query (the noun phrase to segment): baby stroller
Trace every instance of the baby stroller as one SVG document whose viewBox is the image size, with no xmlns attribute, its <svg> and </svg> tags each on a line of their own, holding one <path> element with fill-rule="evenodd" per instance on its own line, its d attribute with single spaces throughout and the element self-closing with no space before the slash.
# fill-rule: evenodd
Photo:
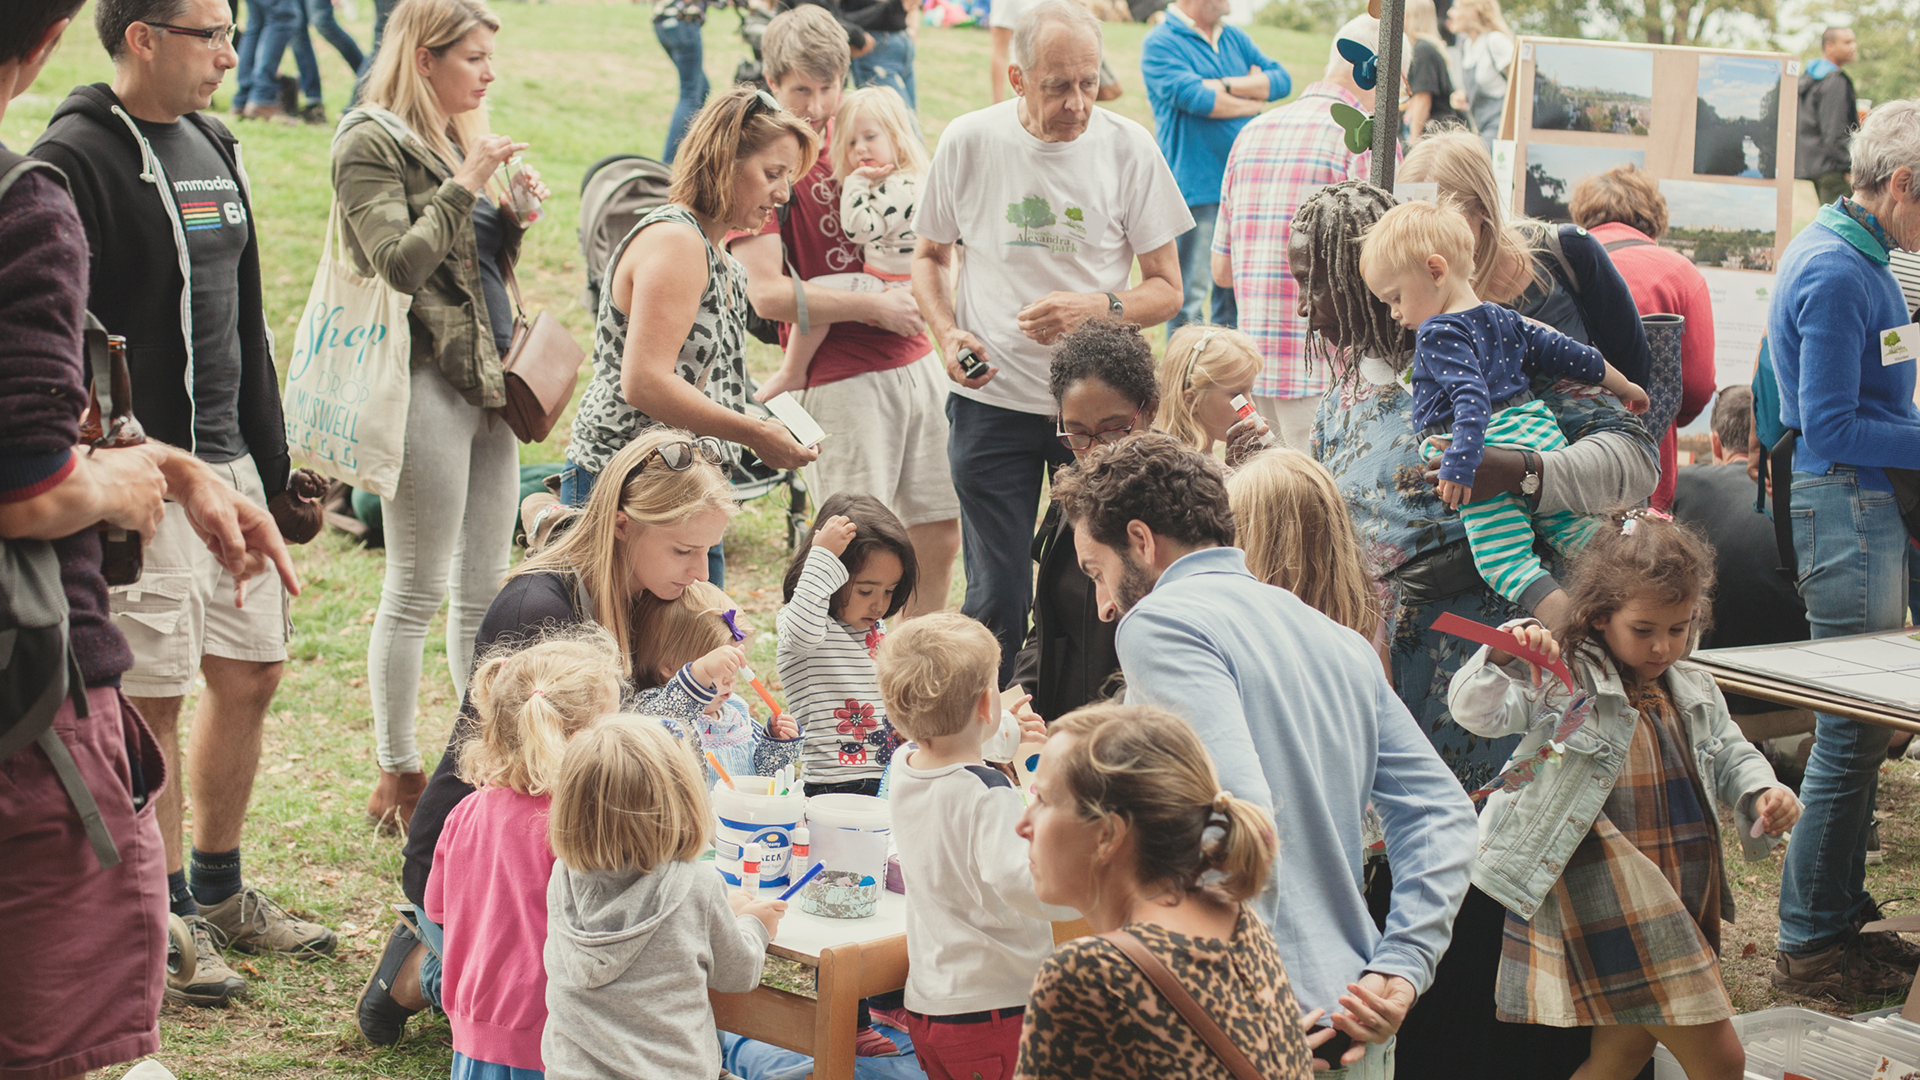
<svg viewBox="0 0 1920 1080">
<path fill-rule="evenodd" d="M 601 282 L 615 248 L 648 212 L 666 203 L 671 181 L 671 168 L 642 154 L 613 154 L 590 165 L 582 179 L 578 236 L 587 276 L 581 302 L 596 315 L 599 309 Z M 790 552 L 800 544 L 809 528 L 806 484 L 797 471 L 772 469 L 744 446 L 730 478 L 736 498 L 745 503 L 784 488 L 787 493 L 787 547 Z M 748 376 L 746 413 L 759 419 L 772 414 L 751 397 L 759 386 Z"/>
</svg>

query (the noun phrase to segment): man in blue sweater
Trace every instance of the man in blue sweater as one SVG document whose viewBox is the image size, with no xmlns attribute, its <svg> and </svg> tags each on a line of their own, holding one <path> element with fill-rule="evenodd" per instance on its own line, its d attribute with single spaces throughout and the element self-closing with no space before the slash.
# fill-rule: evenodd
<svg viewBox="0 0 1920 1080">
<path fill-rule="evenodd" d="M 1901 628 L 1908 612 L 1909 540 L 1886 468 L 1920 469 L 1920 410 L 1915 407 L 1915 344 L 1920 336 L 1887 263 L 1893 249 L 1920 250 L 1920 100 L 1883 105 L 1851 139 L 1854 194 L 1826 205 L 1783 253 L 1769 315 L 1768 342 L 1780 391 L 1780 423 L 1799 432 L 1788 497 L 1801 598 L 1815 639 Z M 1800 793 L 1806 808 L 1787 848 L 1780 897 L 1779 953 L 1771 980 L 1779 988 L 1849 1001 L 1901 992 L 1912 982 L 1920 950 L 1891 932 L 1859 933 L 1862 923 L 1877 918 L 1877 907 L 1864 886 L 1864 863 L 1878 771 L 1891 735 L 1890 729 L 1817 713 L 1816 737 Z"/>
<path fill-rule="evenodd" d="M 1282 857 L 1254 907 L 1271 928 L 1302 1009 L 1328 1009 L 1333 1026 L 1356 1043 L 1340 1057 L 1353 1079 L 1393 1076 L 1392 1040 L 1413 999 L 1430 984 L 1466 891 L 1477 832 L 1472 804 L 1392 689 L 1371 644 L 1282 589 L 1258 582 L 1245 568 L 1218 463 L 1161 433 L 1145 433 L 1098 451 L 1055 478 L 1053 496 L 1074 528 L 1079 563 L 1095 585 L 1097 601 L 1121 611 L 1116 643 L 1130 702 L 1161 705 L 1187 718 L 1207 745 L 1226 791 L 1274 809 Z M 1395 883 L 1384 936 L 1371 919 L 1362 893 L 1362 819 L 1369 801 L 1382 818 Z"/>
<path fill-rule="evenodd" d="M 1286 97 L 1291 91 L 1290 77 L 1279 63 L 1264 55 L 1245 32 L 1224 22 L 1231 0 L 1180 0 L 1166 8 L 1166 19 L 1146 35 L 1142 44 L 1142 73 L 1154 117 L 1157 140 L 1195 220 L 1195 228 L 1176 239 L 1185 284 L 1183 308 L 1167 325 L 1169 335 L 1183 324 L 1205 321 L 1232 328 L 1238 316 L 1232 288 L 1212 285 L 1210 251 L 1228 153 L 1240 129 L 1269 102 Z"/>
</svg>

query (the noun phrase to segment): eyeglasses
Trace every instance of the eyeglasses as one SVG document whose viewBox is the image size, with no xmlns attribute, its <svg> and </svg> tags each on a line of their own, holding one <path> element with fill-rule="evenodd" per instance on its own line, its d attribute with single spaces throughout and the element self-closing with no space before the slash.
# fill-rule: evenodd
<svg viewBox="0 0 1920 1080">
<path fill-rule="evenodd" d="M 657 458 L 673 471 L 684 471 L 692 467 L 697 457 L 702 458 L 712 465 L 719 466 L 725 462 L 724 447 L 718 439 L 703 436 L 690 440 L 683 440 L 667 443 L 653 449 L 632 468 L 622 483 L 622 489 L 642 472 L 649 463 Z"/>
<path fill-rule="evenodd" d="M 1143 409 L 1136 411 L 1125 425 L 1101 430 L 1092 433 L 1070 432 L 1059 428 L 1056 434 L 1061 443 L 1072 450 L 1085 450 L 1097 443 L 1108 445 L 1115 444 L 1132 433 Z"/>
<path fill-rule="evenodd" d="M 223 47 L 231 45 L 238 32 L 237 26 L 230 24 L 219 27 L 207 29 L 193 28 L 161 23 L 146 23 L 149 27 L 184 36 L 205 39 L 208 49 L 218 51 Z"/>
</svg>

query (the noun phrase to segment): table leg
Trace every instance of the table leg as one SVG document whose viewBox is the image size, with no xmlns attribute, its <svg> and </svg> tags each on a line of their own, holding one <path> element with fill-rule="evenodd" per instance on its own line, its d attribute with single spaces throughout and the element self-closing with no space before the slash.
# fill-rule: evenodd
<svg viewBox="0 0 1920 1080">
<path fill-rule="evenodd" d="M 853 1080 L 855 1064 L 855 1039 L 861 988 L 861 948 L 858 944 L 824 949 L 820 954 L 817 975 L 813 1080 Z"/>
</svg>

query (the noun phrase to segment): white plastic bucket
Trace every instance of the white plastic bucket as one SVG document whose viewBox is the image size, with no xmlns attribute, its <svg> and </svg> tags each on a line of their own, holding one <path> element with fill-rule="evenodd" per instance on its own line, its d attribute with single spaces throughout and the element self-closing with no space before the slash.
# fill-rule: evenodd
<svg viewBox="0 0 1920 1080">
<path fill-rule="evenodd" d="M 739 792 L 722 781 L 715 784 L 711 798 L 717 821 L 715 838 L 716 860 L 723 878 L 731 885 L 741 885 L 739 866 L 745 843 L 756 842 L 762 846 L 763 854 L 760 876 L 762 887 L 785 888 L 789 881 L 788 872 L 792 830 L 799 824 L 809 801 L 798 792 L 787 795 L 758 795 Z"/>
<path fill-rule="evenodd" d="M 845 918 L 871 915 L 885 884 L 891 809 L 885 800 L 865 795 L 835 793 L 808 798 L 805 812 L 811 836 L 811 859 L 823 865 L 823 874 L 802 897 L 802 909 L 814 914 Z"/>
</svg>

